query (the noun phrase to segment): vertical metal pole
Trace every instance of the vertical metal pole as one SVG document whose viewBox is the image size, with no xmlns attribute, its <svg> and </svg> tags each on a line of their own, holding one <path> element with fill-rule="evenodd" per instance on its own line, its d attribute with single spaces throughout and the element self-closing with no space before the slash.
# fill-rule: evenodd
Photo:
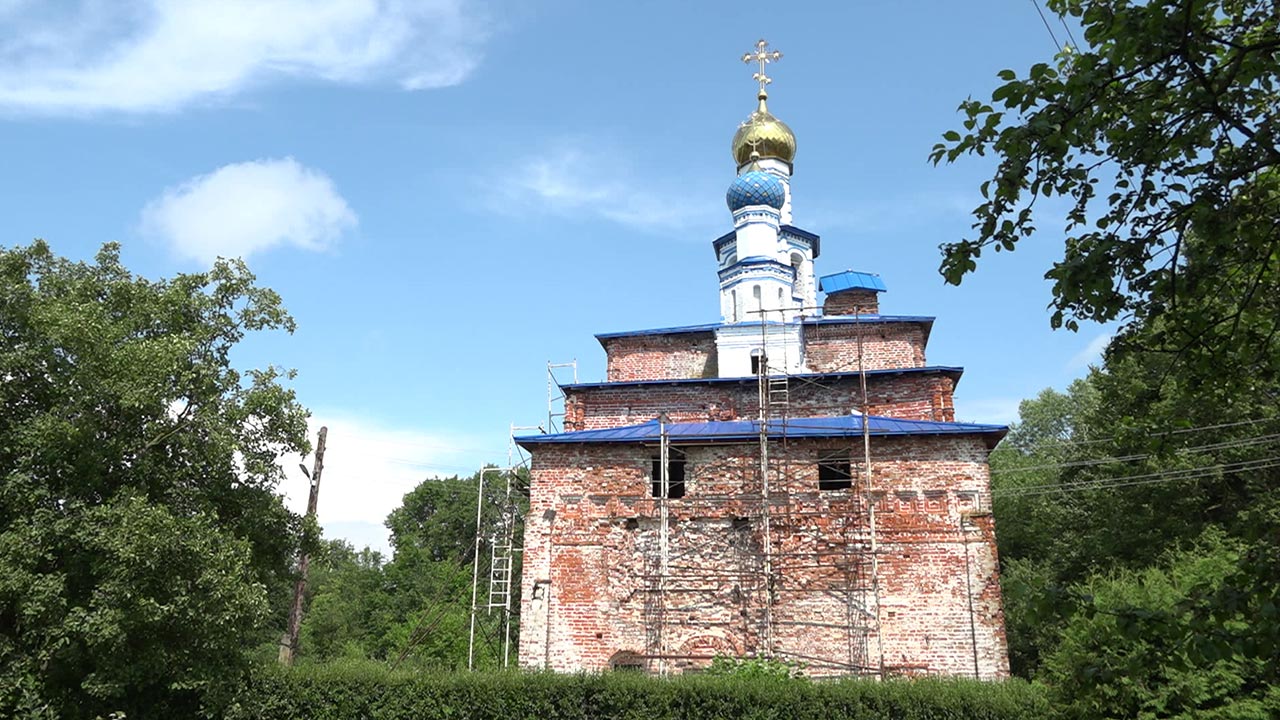
<svg viewBox="0 0 1280 720">
<path fill-rule="evenodd" d="M 513 470 L 510 463 L 504 473 L 505 483 L 503 510 L 503 523 L 504 543 L 508 576 L 503 611 L 503 668 L 509 667 L 509 661 L 511 638 L 512 590 L 514 584 L 517 580 L 514 575 L 514 554 L 513 550 L 514 535 L 515 510 L 511 497 L 511 489 Z"/>
<path fill-rule="evenodd" d="M 773 656 L 772 621 L 773 587 L 771 523 L 770 510 L 770 484 L 768 474 L 768 372 L 767 327 L 765 314 L 761 311 L 761 327 L 762 345 L 758 368 L 760 470 L 762 502 L 763 547 L 764 552 L 763 567 L 765 585 L 764 632 L 764 657 Z"/>
<path fill-rule="evenodd" d="M 668 672 L 667 654 L 665 642 L 665 595 L 666 581 L 669 568 L 669 506 L 670 484 L 669 465 L 670 455 L 666 413 L 659 416 L 660 450 L 659 544 L 660 562 L 658 588 L 658 635 L 659 673 L 665 676 Z"/>
<path fill-rule="evenodd" d="M 478 603 L 478 579 L 482 530 L 482 511 L 485 473 L 483 467 L 479 473 L 477 499 L 476 524 L 473 559 L 473 575 L 470 626 L 469 625 L 468 670 L 474 670 L 474 657 L 475 637 Z"/>
<path fill-rule="evenodd" d="M 975 609 L 972 582 L 972 573 L 969 543 L 966 532 L 966 518 L 962 514 L 960 522 L 960 540 L 964 547 L 966 574 L 966 593 L 968 600 L 969 619 L 975 679 L 980 679 L 980 671 L 979 654 L 976 627 L 976 613 Z"/>
<path fill-rule="evenodd" d="M 862 432 L 864 456 L 864 467 L 868 512 L 869 539 L 872 575 L 871 584 L 875 608 L 875 620 L 876 642 L 879 659 L 878 666 L 878 674 L 883 678 L 884 666 L 883 646 L 880 631 L 880 623 L 878 555 L 878 545 L 875 509 L 875 500 L 871 460 L 869 413 L 870 412 L 863 352 L 863 326 L 860 320 L 860 306 L 855 306 L 855 324 L 858 329 L 857 340 L 858 366 L 862 399 Z"/>
</svg>

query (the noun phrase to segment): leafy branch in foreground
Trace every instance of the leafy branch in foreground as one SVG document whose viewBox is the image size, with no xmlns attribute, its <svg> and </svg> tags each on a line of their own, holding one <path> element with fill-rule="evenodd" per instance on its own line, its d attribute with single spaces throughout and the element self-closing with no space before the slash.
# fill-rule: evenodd
<svg viewBox="0 0 1280 720">
<path fill-rule="evenodd" d="M 1157 0 L 1139 4 L 1124 0 L 1048 0 L 1048 8 L 1081 24 L 1086 47 L 1065 49 L 1054 64 L 1036 63 L 1023 78 L 1012 70 L 1000 71 L 1001 84 L 986 102 L 970 99 L 961 104 L 964 131 L 948 131 L 929 156 L 934 164 L 991 153 L 999 160 L 996 172 L 980 188 L 984 201 L 973 211 L 975 236 L 943 245 L 942 275 L 958 285 L 986 248 L 1010 251 L 1037 231 L 1036 200 L 1056 196 L 1067 198 L 1064 255 L 1045 274 L 1053 283 L 1052 326 L 1077 329 L 1081 320 L 1146 322 L 1164 316 L 1168 329 L 1151 348 L 1204 360 L 1236 352 L 1242 365 L 1272 347 L 1280 328 L 1280 148 L 1277 144 L 1277 75 L 1280 71 L 1280 7 L 1270 0 Z"/>
</svg>

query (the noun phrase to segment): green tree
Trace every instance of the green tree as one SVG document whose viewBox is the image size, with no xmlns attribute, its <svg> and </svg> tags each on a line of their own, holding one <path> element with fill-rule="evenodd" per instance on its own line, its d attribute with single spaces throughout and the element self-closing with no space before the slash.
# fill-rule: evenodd
<svg viewBox="0 0 1280 720">
<path fill-rule="evenodd" d="M 229 354 L 247 332 L 294 327 L 275 293 L 255 286 L 253 277 L 239 261 L 218 261 L 210 271 L 155 282 L 134 276 L 120 263 L 118 246 L 105 245 L 93 263 L 70 262 L 40 243 L 0 251 L 0 462 L 0 714 L 76 718 L 123 711 L 130 717 L 188 716 L 215 703 L 246 663 L 244 650 L 268 638 L 269 590 L 287 582 L 298 535 L 299 520 L 285 509 L 275 490 L 282 473 L 275 461 L 283 451 L 306 451 L 306 415 L 275 369 L 236 371 Z"/>
<path fill-rule="evenodd" d="M 470 628 L 472 582 L 480 472 L 468 477 L 428 478 L 404 496 L 402 504 L 387 516 L 395 556 L 388 562 L 367 550 L 359 553 L 341 542 L 331 541 L 317 561 L 317 571 L 303 628 L 303 655 L 317 661 L 357 657 L 421 667 L 459 669 L 467 666 Z M 481 601 L 487 601 L 489 549 L 495 534 L 505 538 L 505 523 L 511 523 L 512 541 L 520 546 L 528 475 L 521 471 L 512 476 L 511 493 L 507 495 L 507 476 L 487 470 L 480 512 L 482 551 L 480 558 Z M 497 667 L 502 656 L 502 616 L 484 611 L 478 621 L 475 661 L 479 667 Z M 518 555 L 512 573 L 513 607 L 518 609 L 520 570 Z"/>
<path fill-rule="evenodd" d="M 974 236 L 943 245 L 942 275 L 958 285 L 985 249 L 1008 250 L 1037 232 L 1036 200 L 1060 195 L 1067 200 L 1064 255 L 1045 274 L 1053 282 L 1052 325 L 1076 329 L 1081 320 L 1122 320 L 1141 328 L 1150 348 L 1190 357 L 1205 379 L 1225 370 L 1246 371 L 1274 350 L 1280 323 L 1280 236 L 1275 219 L 1280 216 L 1277 75 L 1280 71 L 1280 12 L 1273 0 L 1046 0 L 1049 8 L 1081 26 L 1085 45 L 1065 49 L 1054 64 L 1037 63 L 1023 76 L 1005 69 L 989 103 L 971 99 L 962 103 L 964 131 L 948 131 L 930 155 L 935 164 L 973 154 L 993 154 L 999 162 L 992 179 L 981 185 L 983 201 L 974 211 Z M 1164 317 L 1158 332 L 1151 324 Z"/>
</svg>

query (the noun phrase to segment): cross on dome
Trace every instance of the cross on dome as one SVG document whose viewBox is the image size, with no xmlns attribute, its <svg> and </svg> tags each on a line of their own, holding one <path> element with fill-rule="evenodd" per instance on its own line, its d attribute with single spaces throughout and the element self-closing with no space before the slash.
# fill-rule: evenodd
<svg viewBox="0 0 1280 720">
<path fill-rule="evenodd" d="M 746 53 L 742 57 L 743 62 L 749 64 L 753 62 L 758 63 L 758 69 L 752 77 L 759 83 L 760 93 L 765 93 L 766 86 L 773 81 L 766 73 L 766 64 L 778 61 L 784 56 L 780 51 L 769 51 L 766 39 L 761 39 L 757 42 L 755 51 Z"/>
</svg>

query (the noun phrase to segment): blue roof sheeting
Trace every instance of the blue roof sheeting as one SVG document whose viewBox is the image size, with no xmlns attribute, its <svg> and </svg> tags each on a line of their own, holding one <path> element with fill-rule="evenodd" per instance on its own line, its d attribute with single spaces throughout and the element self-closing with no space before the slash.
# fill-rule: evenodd
<svg viewBox="0 0 1280 720">
<path fill-rule="evenodd" d="M 886 292 L 887 288 L 881 278 L 877 274 L 847 270 L 843 272 L 819 277 L 819 287 L 823 292 L 832 293 L 845 290 L 858 289 L 871 290 L 877 292 Z"/>
<path fill-rule="evenodd" d="M 816 324 L 896 323 L 900 322 L 931 323 L 936 319 L 932 316 L 890 315 L 863 315 L 859 316 L 833 316 L 829 317 L 817 316 L 806 317 L 799 321 L 805 325 Z M 708 323 L 704 324 L 595 334 L 596 339 L 601 341 L 616 338 L 655 335 L 665 335 L 712 332 L 729 324 L 721 323 Z M 771 327 L 783 325 L 794 325 L 795 322 L 782 323 L 771 321 L 766 324 Z M 735 325 L 761 326 L 759 322 L 735 323 Z"/>
<path fill-rule="evenodd" d="M 910 420 L 878 416 L 869 416 L 869 434 L 873 436 L 987 435 L 990 448 L 1007 432 L 1007 426 L 983 424 Z M 660 441 L 659 421 L 655 419 L 639 425 L 554 434 L 522 436 L 513 439 L 521 445 L 601 443 L 652 443 Z M 809 438 L 860 437 L 863 432 L 863 415 L 772 420 L 768 424 L 768 435 L 772 438 L 785 436 L 789 439 Z M 669 423 L 666 429 L 671 442 L 679 444 L 705 444 L 709 443 L 753 441 L 759 438 L 759 421 L 721 421 L 698 423 Z"/>
</svg>

